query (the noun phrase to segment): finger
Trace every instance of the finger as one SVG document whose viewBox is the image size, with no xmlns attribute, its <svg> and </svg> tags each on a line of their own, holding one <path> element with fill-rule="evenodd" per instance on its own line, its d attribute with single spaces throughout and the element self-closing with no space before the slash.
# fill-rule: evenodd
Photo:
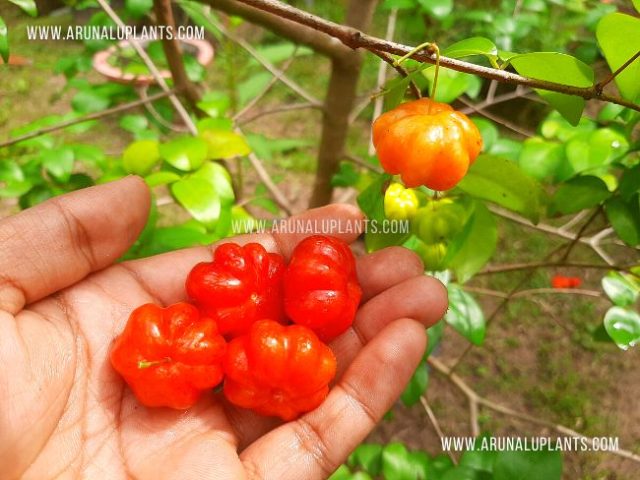
<svg viewBox="0 0 640 480">
<path fill-rule="evenodd" d="M 357 239 L 363 227 L 363 215 L 357 208 L 348 205 L 336 204 L 307 211 L 303 214 L 289 218 L 277 227 L 277 231 L 272 233 L 250 234 L 233 237 L 217 243 L 214 247 L 226 242 L 235 242 L 241 244 L 253 242 L 262 244 L 268 251 L 280 253 L 288 259 L 296 245 L 304 238 L 314 233 L 320 233 L 335 236 L 349 243 Z M 190 270 L 198 263 L 212 260 L 211 247 L 196 247 L 124 263 L 122 267 L 128 269 L 146 289 L 152 297 L 158 299 L 165 304 L 171 304 L 185 299 L 185 291 L 184 282 Z"/>
<path fill-rule="evenodd" d="M 430 276 L 421 275 L 404 281 L 384 291 L 367 302 L 359 309 L 352 325 L 347 331 L 331 342 L 331 347 L 338 360 L 338 377 L 345 371 L 363 347 L 375 337 L 389 323 L 398 318 L 410 318 L 419 322 L 425 327 L 431 326 L 443 317 L 448 307 L 447 290 L 441 282 Z"/>
<path fill-rule="evenodd" d="M 0 221 L 0 308 L 13 313 L 20 311 L 24 306 L 79 281 L 91 272 L 105 267 L 115 262 L 135 240 L 144 226 L 148 215 L 150 198 L 148 189 L 140 177 L 127 177 L 119 181 L 78 191 L 54 198 L 14 216 Z"/>
<path fill-rule="evenodd" d="M 297 420 L 283 425 L 258 440 L 241 453 L 241 457 L 250 478 L 286 480 L 304 478 L 309 480 L 327 478 L 371 431 L 400 395 L 422 357 L 427 342 L 423 325 L 411 319 L 401 319 L 390 324 L 364 348 L 321 406 Z"/>
<path fill-rule="evenodd" d="M 394 285 L 410 278 L 423 275 L 424 270 L 422 262 L 417 254 L 408 249 L 401 247 L 389 247 L 367 255 L 357 258 L 357 272 L 358 278 L 363 290 L 362 302 L 364 302 Z"/>
</svg>

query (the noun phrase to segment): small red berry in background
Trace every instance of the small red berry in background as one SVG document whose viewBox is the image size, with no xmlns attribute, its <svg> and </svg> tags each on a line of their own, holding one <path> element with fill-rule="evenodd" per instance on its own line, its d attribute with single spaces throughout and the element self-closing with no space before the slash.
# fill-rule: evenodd
<svg viewBox="0 0 640 480">
<path fill-rule="evenodd" d="M 178 303 L 165 308 L 150 304 L 143 305 L 133 311 L 123 332 L 115 341 L 110 357 L 113 367 L 126 381 L 141 404 L 153 407 L 165 406 L 177 409 L 185 409 L 195 404 L 203 391 L 211 389 L 220 383 L 223 378 L 222 364 L 226 349 L 226 342 L 219 332 L 213 319 L 201 316 L 197 308 L 186 303 Z"/>
<path fill-rule="evenodd" d="M 277 416 L 286 421 L 294 419 L 302 413 L 312 410 L 319 406 L 328 394 L 329 384 L 336 374 L 336 359 L 332 352 L 311 330 L 298 325 L 284 326 L 271 320 L 262 320 L 252 324 L 248 333 L 233 340 L 229 343 L 224 365 L 226 377 L 223 390 L 225 397 L 234 405 L 251 409 L 260 414 L 268 416 Z"/>
<path fill-rule="evenodd" d="M 416 187 L 422 185 L 434 190 L 447 190 L 453 188 L 463 177 L 482 149 L 483 141 L 480 132 L 473 122 L 464 114 L 455 110 L 448 104 L 436 102 L 427 98 L 404 103 L 378 117 L 373 124 L 372 140 L 383 168 L 387 173 L 400 176 L 407 187 Z"/>
<path fill-rule="evenodd" d="M 552 278 L 551 283 L 553 288 L 558 289 L 577 288 L 581 286 L 582 280 L 578 277 L 569 277 L 560 275 L 556 275 Z"/>
<path fill-rule="evenodd" d="M 213 261 L 200 263 L 195 266 L 189 274 L 186 283 L 187 294 L 205 314 L 215 319 L 222 334 L 232 337 L 246 333 L 253 322 L 266 318 L 283 322 L 282 282 L 285 266 L 283 257 L 279 254 L 267 252 L 261 244 L 250 243 L 243 246 L 233 243 L 224 243 L 215 250 Z"/>
<path fill-rule="evenodd" d="M 362 295 L 362 291 L 357 278 L 355 259 L 348 245 L 337 238 L 320 235 L 314 235 L 301 241 L 294 250 L 284 277 L 284 301 L 286 314 L 294 323 L 308 327 L 315 332 L 322 341 L 328 342 L 348 329 L 353 322 Z"/>
</svg>

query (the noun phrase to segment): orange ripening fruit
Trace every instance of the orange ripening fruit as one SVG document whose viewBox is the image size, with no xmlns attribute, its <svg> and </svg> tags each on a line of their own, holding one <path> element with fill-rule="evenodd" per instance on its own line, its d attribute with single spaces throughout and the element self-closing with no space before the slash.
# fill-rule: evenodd
<svg viewBox="0 0 640 480">
<path fill-rule="evenodd" d="M 466 115 L 453 109 L 450 105 L 433 101 L 427 97 L 402 104 L 378 117 L 373 124 L 373 142 L 384 170 L 393 175 L 399 174 L 407 187 L 415 187 L 423 185 L 433 190 L 447 190 L 455 186 L 463 177 L 480 152 L 483 144 L 481 135 L 478 129 Z"/>
</svg>

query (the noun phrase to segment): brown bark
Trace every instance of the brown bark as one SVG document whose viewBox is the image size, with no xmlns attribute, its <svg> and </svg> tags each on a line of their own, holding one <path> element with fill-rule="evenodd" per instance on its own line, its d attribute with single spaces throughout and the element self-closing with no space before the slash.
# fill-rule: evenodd
<svg viewBox="0 0 640 480">
<path fill-rule="evenodd" d="M 330 81 L 324 104 L 322 131 L 318 154 L 318 162 L 313 190 L 309 204 L 311 208 L 327 204 L 331 202 L 333 190 L 331 179 L 338 171 L 340 159 L 344 157 L 344 152 L 349 126 L 349 116 L 354 106 L 363 59 L 361 52 L 357 50 L 343 49 L 341 54 L 332 59 Z M 373 0 L 350 0 L 345 24 L 358 30 L 367 30 L 371 22 L 377 1 Z"/>
<path fill-rule="evenodd" d="M 175 37 L 171 39 L 165 37 L 162 40 L 162 45 L 173 80 L 175 90 L 187 100 L 192 110 L 198 113 L 197 103 L 200 99 L 200 94 L 196 86 L 188 77 L 184 66 L 182 50 L 179 42 Z M 161 25 L 171 26 L 175 33 L 175 22 L 170 0 L 154 0 L 154 10 L 156 17 L 157 23 Z"/>
</svg>

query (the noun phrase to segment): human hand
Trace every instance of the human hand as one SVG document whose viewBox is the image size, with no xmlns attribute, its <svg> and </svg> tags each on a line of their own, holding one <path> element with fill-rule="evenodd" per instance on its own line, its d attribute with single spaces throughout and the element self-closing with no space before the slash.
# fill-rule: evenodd
<svg viewBox="0 0 640 480">
<path fill-rule="evenodd" d="M 365 296 L 352 328 L 331 343 L 339 364 L 337 380 L 322 406 L 292 422 L 284 423 L 233 407 L 212 390 L 188 411 L 141 407 L 107 360 L 113 339 L 121 332 L 131 311 L 142 303 L 171 304 L 185 299 L 184 279 L 195 263 L 211 259 L 210 247 L 198 247 L 125 263 L 114 263 L 130 246 L 145 225 L 149 206 L 149 191 L 139 178 L 129 177 L 124 180 L 58 197 L 0 222 L 0 464 L 3 478 L 162 479 L 319 479 L 328 477 L 368 434 L 401 393 L 423 355 L 426 343 L 425 328 L 440 319 L 447 308 L 446 291 L 438 281 L 423 275 L 421 261 L 408 249 L 390 248 L 359 258 L 357 269 Z M 237 243 L 257 242 L 288 257 L 304 234 L 256 234 L 233 238 Z M 332 218 L 342 222 L 361 222 L 361 215 L 353 206 L 333 205 L 303 213 L 306 219 Z M 357 234 L 335 234 L 347 242 L 355 241 Z"/>
</svg>

